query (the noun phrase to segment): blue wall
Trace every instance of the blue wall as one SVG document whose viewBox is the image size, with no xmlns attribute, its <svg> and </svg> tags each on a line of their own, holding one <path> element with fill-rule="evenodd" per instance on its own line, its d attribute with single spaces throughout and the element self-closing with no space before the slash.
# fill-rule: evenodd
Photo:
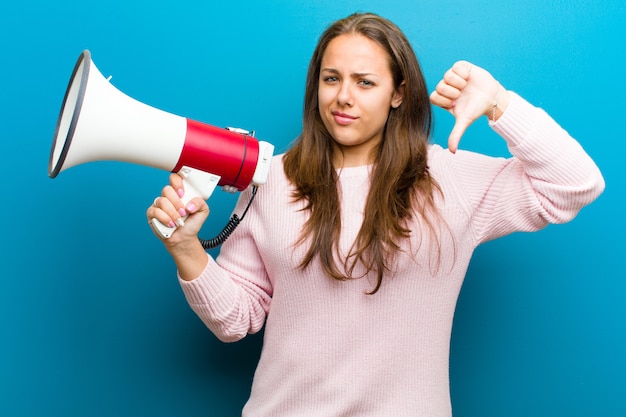
<svg viewBox="0 0 626 417">
<path fill-rule="evenodd" d="M 581 142 L 603 169 L 608 190 L 571 223 L 534 234 L 517 234 L 485 245 L 477 251 L 459 301 L 452 343 L 451 380 L 455 416 L 626 416 L 626 323 L 623 200 L 626 184 L 621 159 L 624 121 L 626 12 L 623 0 L 585 2 L 528 0 L 520 2 L 442 0 L 429 2 L 412 0 L 366 1 L 290 0 L 227 2 L 169 2 L 161 1 L 35 2 L 5 2 L 0 8 L 0 137 L 4 184 L 0 212 L 4 248 L 0 254 L 0 415 L 25 416 L 237 415 L 246 398 L 260 346 L 259 335 L 228 346 L 217 341 L 190 311 L 176 282 L 173 264 L 146 224 L 144 212 L 167 179 L 167 172 L 116 162 L 88 164 L 68 170 L 52 181 L 47 176 L 48 155 L 60 104 L 76 58 L 83 49 L 89 49 L 98 68 L 123 92 L 155 107 L 219 126 L 232 125 L 252 129 L 283 152 L 299 131 L 304 75 L 317 36 L 329 22 L 355 11 L 376 11 L 399 23 L 414 44 L 431 89 L 454 60 L 464 58 L 487 68 L 505 85 L 546 109 Z M 484 121 L 468 130 L 462 147 L 495 154 L 506 150 Z M 211 200 L 213 224 L 205 226 L 207 238 L 223 226 L 235 200 L 218 191 Z M 437 110 L 435 140 L 443 144 L 452 125 L 451 115 Z"/>
</svg>

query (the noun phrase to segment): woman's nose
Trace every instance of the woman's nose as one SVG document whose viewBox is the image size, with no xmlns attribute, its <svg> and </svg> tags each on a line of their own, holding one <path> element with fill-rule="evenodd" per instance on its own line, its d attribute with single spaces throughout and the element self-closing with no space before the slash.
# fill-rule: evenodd
<svg viewBox="0 0 626 417">
<path fill-rule="evenodd" d="M 337 103 L 343 106 L 345 105 L 350 106 L 353 104 L 353 99 L 349 83 L 342 83 L 338 91 L 337 96 Z"/>
</svg>

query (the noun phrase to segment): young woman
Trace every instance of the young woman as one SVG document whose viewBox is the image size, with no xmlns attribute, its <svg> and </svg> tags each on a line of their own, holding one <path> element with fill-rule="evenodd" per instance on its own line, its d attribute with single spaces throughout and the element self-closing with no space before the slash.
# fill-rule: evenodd
<svg viewBox="0 0 626 417">
<path fill-rule="evenodd" d="M 503 87 L 484 69 L 464 61 L 454 64 L 430 96 L 416 58 L 404 34 L 393 23 L 373 14 L 355 14 L 333 24 L 322 34 L 308 69 L 302 134 L 288 153 L 274 157 L 269 177 L 239 228 L 223 245 L 215 261 L 201 246 L 197 234 L 208 214 L 206 202 L 195 198 L 184 208 L 179 197 L 185 192 L 176 174 L 146 215 L 168 225 L 189 214 L 185 224 L 163 243 L 177 264 L 181 286 L 193 310 L 222 341 L 235 341 L 265 326 L 264 343 L 249 399 L 242 414 L 252 416 L 451 416 L 448 374 L 449 346 L 455 304 L 473 251 L 481 243 L 517 231 L 536 231 L 551 223 L 566 223 L 603 191 L 604 181 L 597 167 L 578 144 L 545 113 Z M 512 156 L 505 160 L 456 149 L 465 129 L 483 115 L 507 143 Z M 449 110 L 457 120 L 449 139 L 448 150 L 429 143 L 432 103 Z M 238 213 L 251 197 L 249 189 L 241 195 Z"/>
</svg>

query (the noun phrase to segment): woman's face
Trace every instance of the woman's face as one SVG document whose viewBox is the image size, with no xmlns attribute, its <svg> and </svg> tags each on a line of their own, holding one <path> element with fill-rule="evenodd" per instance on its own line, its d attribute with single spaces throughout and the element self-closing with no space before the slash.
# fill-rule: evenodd
<svg viewBox="0 0 626 417">
<path fill-rule="evenodd" d="M 373 151 L 381 141 L 390 109 L 398 107 L 402 101 L 402 95 L 395 89 L 389 63 L 389 56 L 377 43 L 361 35 L 353 34 L 344 34 L 333 39 L 328 45 L 321 62 L 318 96 L 320 114 L 325 126 L 334 140 L 334 146 L 340 151 L 335 153 L 335 166 L 358 166 L 372 163 Z"/>
</svg>

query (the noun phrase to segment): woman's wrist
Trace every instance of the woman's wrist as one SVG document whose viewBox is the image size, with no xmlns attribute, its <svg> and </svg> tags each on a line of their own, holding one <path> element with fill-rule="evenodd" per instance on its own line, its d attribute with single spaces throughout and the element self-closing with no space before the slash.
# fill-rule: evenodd
<svg viewBox="0 0 626 417">
<path fill-rule="evenodd" d="M 496 94 L 493 100 L 493 104 L 491 108 L 486 115 L 491 122 L 495 122 L 500 118 L 505 111 L 508 106 L 510 98 L 510 92 L 502 86 L 498 84 L 498 89 Z"/>
<path fill-rule="evenodd" d="M 175 245 L 169 246 L 167 248 L 177 267 L 179 275 L 183 280 L 190 281 L 198 277 L 202 272 L 206 266 L 208 261 L 208 257 L 206 252 L 199 240 L 181 242 Z"/>
</svg>

